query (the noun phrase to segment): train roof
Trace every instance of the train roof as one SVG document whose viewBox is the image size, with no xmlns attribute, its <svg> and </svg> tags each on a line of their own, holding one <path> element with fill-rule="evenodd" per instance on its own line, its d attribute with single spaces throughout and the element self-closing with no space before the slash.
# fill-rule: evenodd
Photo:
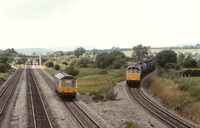
<svg viewBox="0 0 200 128">
<path fill-rule="evenodd" d="M 57 73 L 55 76 L 56 78 L 61 79 L 76 79 L 74 76 L 66 74 L 67 73 Z"/>
<path fill-rule="evenodd" d="M 135 69 L 138 70 L 138 65 L 140 64 L 136 63 L 138 64 L 134 64 L 128 67 L 127 70 L 131 69 Z"/>
</svg>

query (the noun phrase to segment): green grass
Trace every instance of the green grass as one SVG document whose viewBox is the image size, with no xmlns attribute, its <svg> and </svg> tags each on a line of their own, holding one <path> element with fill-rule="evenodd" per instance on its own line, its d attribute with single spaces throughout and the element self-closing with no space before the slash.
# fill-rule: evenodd
<svg viewBox="0 0 200 128">
<path fill-rule="evenodd" d="M 93 91 L 97 91 L 100 87 L 108 85 L 113 85 L 113 86 L 117 83 L 121 81 L 125 80 L 125 69 L 117 70 L 110 70 L 106 71 L 109 73 L 105 74 L 100 74 L 100 73 L 102 69 L 90 68 L 80 68 L 78 69 L 80 73 L 77 77 L 78 83 L 78 92 L 83 93 L 89 93 Z"/>
<path fill-rule="evenodd" d="M 125 121 L 126 127 L 127 128 L 139 128 L 139 126 L 138 125 L 133 123 L 134 122 L 127 121 L 126 123 Z"/>
<path fill-rule="evenodd" d="M 0 87 L 1 85 L 1 84 L 5 82 L 8 78 L 10 75 L 9 73 L 0 73 Z"/>
<path fill-rule="evenodd" d="M 154 94 L 154 95 L 158 97 L 158 99 L 161 99 L 164 104 L 173 110 L 176 111 L 182 115 L 192 120 L 200 123 L 200 109 L 197 108 L 200 108 L 200 77 L 181 78 L 171 79 L 167 77 L 165 78 L 163 77 L 153 76 L 149 79 L 149 83 L 150 89 Z"/>
<path fill-rule="evenodd" d="M 57 71 L 51 68 L 45 67 L 47 66 L 42 66 L 42 68 L 46 70 L 48 72 L 53 76 L 59 72 L 60 71 Z"/>
</svg>

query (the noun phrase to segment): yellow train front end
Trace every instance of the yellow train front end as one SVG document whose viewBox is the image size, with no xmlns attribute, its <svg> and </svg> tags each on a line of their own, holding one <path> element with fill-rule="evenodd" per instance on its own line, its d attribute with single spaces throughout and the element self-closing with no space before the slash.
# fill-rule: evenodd
<svg viewBox="0 0 200 128">
<path fill-rule="evenodd" d="M 54 78 L 55 84 L 55 88 L 57 92 L 58 92 L 61 97 L 69 98 L 73 98 L 76 97 L 78 87 L 77 84 L 77 80 L 74 76 L 63 73 L 60 73 L 56 74 Z"/>
<path fill-rule="evenodd" d="M 126 73 L 126 84 L 129 85 L 134 86 L 132 85 L 138 86 L 140 82 L 141 77 L 141 73 L 140 70 L 135 69 L 135 68 L 130 66 L 130 67 L 127 68 Z"/>
<path fill-rule="evenodd" d="M 61 79 L 59 85 L 59 94 L 60 92 L 61 96 L 66 97 L 75 97 L 77 92 L 77 80 L 73 79 Z"/>
</svg>

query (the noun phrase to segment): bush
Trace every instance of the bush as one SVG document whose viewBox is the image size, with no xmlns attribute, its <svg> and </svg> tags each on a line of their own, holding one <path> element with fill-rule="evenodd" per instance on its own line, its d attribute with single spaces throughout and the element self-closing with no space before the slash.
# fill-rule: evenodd
<svg viewBox="0 0 200 128">
<path fill-rule="evenodd" d="M 179 70 L 181 68 L 180 65 L 179 65 L 176 63 L 167 63 L 166 62 L 165 67 L 166 70 L 170 69 L 174 69 Z"/>
<path fill-rule="evenodd" d="M 59 70 L 60 68 L 60 67 L 57 63 L 54 67 L 55 70 Z"/>
<path fill-rule="evenodd" d="M 160 52 L 156 54 L 156 60 L 161 67 L 164 67 L 166 65 L 164 64 L 171 63 L 176 63 L 177 61 L 177 54 L 172 50 L 164 50 L 160 51 Z"/>
<path fill-rule="evenodd" d="M 0 72 L 4 73 L 7 72 L 8 72 L 11 67 L 9 64 L 5 63 L 0 63 Z"/>
<path fill-rule="evenodd" d="M 6 57 L 0 57 L 0 63 L 7 63 L 9 59 Z"/>
<path fill-rule="evenodd" d="M 51 61 L 49 60 L 45 62 L 45 66 L 50 68 L 54 67 L 54 63 Z"/>
<path fill-rule="evenodd" d="M 13 60 L 13 65 L 18 65 L 19 63 L 19 65 L 24 63 L 24 61 L 19 57 L 15 57 L 14 62 Z"/>
<path fill-rule="evenodd" d="M 110 91 L 106 92 L 106 99 L 109 100 L 115 100 L 117 96 L 117 93 L 114 92 L 114 90 L 108 90 Z"/>
<path fill-rule="evenodd" d="M 87 68 L 85 67 L 88 67 L 88 64 L 92 63 L 92 60 L 91 59 L 87 57 L 83 57 L 83 58 L 78 59 L 75 65 L 78 66 Z"/>
<path fill-rule="evenodd" d="M 73 76 L 75 76 L 79 74 L 79 71 L 74 68 L 75 67 L 69 66 L 71 67 L 66 67 L 64 72 Z"/>
<path fill-rule="evenodd" d="M 114 60 L 115 62 L 116 58 L 114 55 L 111 55 L 107 53 L 101 53 L 103 54 L 99 54 L 96 59 L 96 62 L 95 62 L 98 68 L 103 68 L 104 69 L 109 67 L 113 62 Z"/>
<path fill-rule="evenodd" d="M 186 70 L 182 72 L 184 76 L 185 75 L 189 76 L 190 73 L 190 76 L 200 76 L 200 70 Z"/>
<path fill-rule="evenodd" d="M 74 66 L 76 63 L 78 59 L 76 58 L 72 59 L 69 61 L 69 66 Z"/>
<path fill-rule="evenodd" d="M 97 90 L 99 91 L 94 91 L 90 93 L 90 96 L 92 96 L 93 100 L 97 101 L 95 102 L 99 101 L 114 100 L 116 99 L 117 95 L 116 91 L 115 93 L 112 86 L 108 85 L 103 87 L 102 87 Z"/>
<path fill-rule="evenodd" d="M 125 66 L 126 65 L 126 61 L 122 59 L 118 60 L 115 60 L 112 65 L 112 67 L 111 65 L 112 69 L 119 69 Z"/>
</svg>

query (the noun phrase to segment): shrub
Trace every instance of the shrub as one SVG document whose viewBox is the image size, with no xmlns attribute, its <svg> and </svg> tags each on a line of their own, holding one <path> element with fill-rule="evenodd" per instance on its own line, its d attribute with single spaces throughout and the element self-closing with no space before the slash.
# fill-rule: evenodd
<svg viewBox="0 0 200 128">
<path fill-rule="evenodd" d="M 59 70 L 60 68 L 61 67 L 57 64 L 55 64 L 54 68 L 55 70 Z"/>
<path fill-rule="evenodd" d="M 103 54 L 99 54 L 96 59 L 96 62 L 95 62 L 98 68 L 103 68 L 103 69 L 107 68 L 112 64 L 115 59 L 116 61 L 116 57 L 113 55 L 111 55 L 107 53 L 101 53 Z"/>
<path fill-rule="evenodd" d="M 182 72 L 184 74 L 182 75 L 187 75 L 187 77 L 190 73 L 190 76 L 200 76 L 200 70 L 186 70 Z"/>
<path fill-rule="evenodd" d="M 4 73 L 7 72 L 8 72 L 11 67 L 9 64 L 5 63 L 0 63 L 0 72 Z"/>
<path fill-rule="evenodd" d="M 84 67 L 88 67 L 88 64 L 93 62 L 92 61 L 91 59 L 87 57 L 83 57 L 83 58 L 78 59 L 75 65 L 77 66 Z"/>
<path fill-rule="evenodd" d="M 15 57 L 14 61 L 13 62 L 14 65 L 20 64 L 19 65 L 24 63 L 24 61 L 19 57 Z"/>
<path fill-rule="evenodd" d="M 0 57 L 0 63 L 7 63 L 9 59 L 6 57 Z"/>
<path fill-rule="evenodd" d="M 160 52 L 156 54 L 156 60 L 161 67 L 164 67 L 166 63 L 176 63 L 177 61 L 177 54 L 172 50 L 164 50 L 160 51 Z"/>
<path fill-rule="evenodd" d="M 54 67 L 54 63 L 51 61 L 49 60 L 45 62 L 45 66 L 50 68 Z"/>
<path fill-rule="evenodd" d="M 114 92 L 114 90 L 108 90 L 110 91 L 106 92 L 106 99 L 109 100 L 115 100 L 117 96 L 117 93 Z"/>
<path fill-rule="evenodd" d="M 66 67 L 64 72 L 71 75 L 75 76 L 79 74 L 79 71 L 74 68 L 75 67 L 69 66 L 71 67 Z"/>
<path fill-rule="evenodd" d="M 69 66 L 74 66 L 76 63 L 78 59 L 76 58 L 74 58 L 69 61 Z"/>
<path fill-rule="evenodd" d="M 122 59 L 118 60 L 115 60 L 112 65 L 112 67 L 111 65 L 112 69 L 119 69 L 125 66 L 126 65 L 126 61 Z"/>
<path fill-rule="evenodd" d="M 108 85 L 103 87 L 102 87 L 97 90 L 99 91 L 94 91 L 90 93 L 90 96 L 92 96 L 93 100 L 97 101 L 101 101 L 106 100 L 104 101 L 109 100 L 115 100 L 117 96 L 117 95 L 116 91 L 115 93 L 112 86 Z"/>
</svg>

